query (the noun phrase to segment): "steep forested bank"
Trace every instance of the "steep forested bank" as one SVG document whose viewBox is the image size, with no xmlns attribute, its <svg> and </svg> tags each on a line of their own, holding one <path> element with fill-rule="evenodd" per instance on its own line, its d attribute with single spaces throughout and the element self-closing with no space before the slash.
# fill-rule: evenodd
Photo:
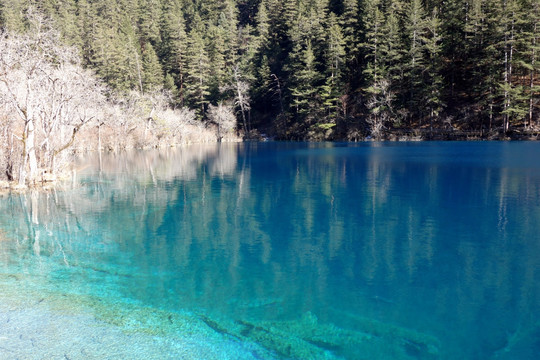
<svg viewBox="0 0 540 360">
<path fill-rule="evenodd" d="M 238 129 L 245 133 L 254 128 L 283 138 L 304 139 L 344 138 L 355 139 L 369 135 L 377 137 L 392 129 L 418 129 L 473 130 L 483 134 L 504 134 L 516 128 L 531 129 L 538 126 L 539 97 L 538 24 L 540 17 L 540 0 L 148 0 L 0 0 L 0 22 L 6 30 L 23 32 L 28 29 L 27 9 L 32 8 L 50 18 L 61 32 L 63 41 L 79 50 L 84 66 L 93 69 L 115 93 L 126 93 L 135 90 L 146 95 L 168 90 L 171 107 L 186 107 L 195 112 L 198 119 L 208 119 L 208 111 L 220 106 L 235 110 Z"/>
<path fill-rule="evenodd" d="M 204 118 L 210 105 L 224 104 L 236 107 L 239 128 L 247 131 L 254 126 L 284 138 L 321 138 L 333 136 L 353 138 L 369 134 L 376 136 L 388 128 L 428 127 L 507 131 L 514 126 L 537 126 L 539 105 L 538 46 L 539 0 L 219 0 L 1 0 L 2 26 L 10 30 L 24 31 L 28 26 L 25 16 L 26 9 L 32 6 L 53 19 L 65 42 L 80 49 L 85 66 L 92 68 L 111 88 L 121 92 L 136 90 L 147 93 L 163 88 L 172 92 L 172 104 L 191 108 Z"/>
</svg>

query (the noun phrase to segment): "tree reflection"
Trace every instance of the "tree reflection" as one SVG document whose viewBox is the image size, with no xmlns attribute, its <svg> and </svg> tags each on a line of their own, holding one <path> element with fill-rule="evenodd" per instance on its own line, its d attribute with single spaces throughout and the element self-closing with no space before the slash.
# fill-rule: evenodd
<svg viewBox="0 0 540 360">
<path fill-rule="evenodd" d="M 412 148 L 406 156 L 387 147 L 360 146 L 347 148 L 317 144 L 308 150 L 301 145 L 245 144 L 196 145 L 162 152 L 138 152 L 109 155 L 83 160 L 88 167 L 78 172 L 79 186 L 60 192 L 14 195 L 1 201 L 2 225 L 17 242 L 0 241 L 2 259 L 9 250 L 23 257 L 47 258 L 40 271 L 61 272 L 63 267 L 75 268 L 69 278 L 72 286 L 98 293 L 105 282 L 110 293 L 165 309 L 199 309 L 240 319 L 282 320 L 297 319 L 307 312 L 316 314 L 319 321 L 364 331 L 359 315 L 435 334 L 466 354 L 484 355 L 508 342 L 505 333 L 537 326 L 530 314 L 539 314 L 538 251 L 540 183 L 536 171 L 508 167 L 463 165 L 443 160 L 432 162 L 428 156 L 417 158 Z M 489 329 L 485 334 L 471 333 L 480 326 Z M 28 262 L 26 272 L 36 265 Z"/>
</svg>

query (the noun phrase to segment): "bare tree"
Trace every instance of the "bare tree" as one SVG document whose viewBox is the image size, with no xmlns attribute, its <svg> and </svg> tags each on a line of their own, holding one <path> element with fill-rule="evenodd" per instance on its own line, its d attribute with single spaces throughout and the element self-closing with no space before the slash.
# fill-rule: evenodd
<svg viewBox="0 0 540 360">
<path fill-rule="evenodd" d="M 239 107 L 241 113 L 244 132 L 246 137 L 251 130 L 251 125 L 249 121 L 249 112 L 251 108 L 250 104 L 249 89 L 249 85 L 246 81 L 242 80 L 242 78 L 238 64 L 234 67 L 235 93 L 235 105 Z"/>
<path fill-rule="evenodd" d="M 370 115 L 368 116 L 367 121 L 370 126 L 371 136 L 376 139 L 381 139 L 385 125 L 390 119 L 393 112 L 392 104 L 394 95 L 390 88 L 389 82 L 385 79 L 380 79 L 375 82 L 373 86 L 368 89 L 371 95 L 366 105 L 370 111 Z"/>
<path fill-rule="evenodd" d="M 223 138 L 226 133 L 231 131 L 234 129 L 236 122 L 236 118 L 232 106 L 223 104 L 221 101 L 217 106 L 209 105 L 208 112 L 208 117 L 210 121 L 217 125 L 218 131 L 218 141 L 222 141 Z"/>
<path fill-rule="evenodd" d="M 35 29 L 30 36 L 5 33 L 0 34 L 0 102 L 10 117 L 10 127 L 13 131 L 12 136 L 20 141 L 21 145 L 17 179 L 20 185 L 37 182 L 41 172 L 53 173 L 63 165 L 56 160 L 63 152 L 71 147 L 80 128 L 95 117 L 100 106 L 104 102 L 103 87 L 89 71 L 82 69 L 79 59 L 74 49 L 60 45 L 59 36 L 39 16 L 34 16 L 30 19 Z M 10 150 L 17 148 L 13 142 Z"/>
<path fill-rule="evenodd" d="M 21 124 L 14 134 L 22 143 L 22 153 L 18 177 L 20 185 L 24 184 L 27 177 L 34 179 L 37 175 L 38 169 L 36 153 L 35 129 L 36 115 L 39 104 L 39 91 L 42 85 L 40 81 L 42 70 L 46 65 L 43 56 L 35 57 L 33 49 L 36 44 L 27 37 L 10 36 L 4 33 L 0 39 L 0 101 L 7 106 L 8 110 L 15 113 L 17 117 L 21 120 Z"/>
<path fill-rule="evenodd" d="M 84 70 L 78 63 L 63 63 L 53 69 L 46 82 L 45 95 L 47 100 L 40 107 L 38 113 L 39 122 L 43 137 L 40 147 L 43 153 L 44 166 L 52 172 L 56 171 L 59 164 L 54 160 L 74 144 L 76 135 L 82 126 L 98 116 L 101 107 L 105 102 L 101 85 L 88 70 Z"/>
<path fill-rule="evenodd" d="M 169 132 L 173 139 L 180 137 L 187 133 L 187 125 L 193 125 L 201 123 L 195 121 L 196 117 L 195 110 L 184 107 L 180 109 L 165 109 L 161 111 L 158 115 L 162 122 L 164 128 Z M 177 141 L 182 139 L 178 139 Z"/>
</svg>

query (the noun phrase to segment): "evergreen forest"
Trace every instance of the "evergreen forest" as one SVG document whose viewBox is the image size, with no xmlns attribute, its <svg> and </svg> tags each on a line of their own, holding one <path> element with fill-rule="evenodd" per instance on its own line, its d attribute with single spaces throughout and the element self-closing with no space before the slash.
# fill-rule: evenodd
<svg viewBox="0 0 540 360">
<path fill-rule="evenodd" d="M 479 131 L 483 136 L 509 134 L 515 131 L 538 131 L 540 106 L 539 51 L 540 0 L 153 0 L 0 0 L 0 25 L 5 31 L 23 33 L 29 30 L 27 11 L 32 7 L 52 21 L 64 45 L 75 47 L 80 54 L 82 66 L 93 71 L 108 87 L 108 97 L 114 94 L 167 92 L 170 108 L 190 108 L 199 121 L 207 121 L 212 111 L 221 106 L 230 106 L 236 116 L 236 128 L 240 134 L 265 133 L 280 139 L 337 139 L 354 140 L 369 136 L 380 138 L 389 132 L 401 129 L 418 129 L 426 131 Z"/>
</svg>

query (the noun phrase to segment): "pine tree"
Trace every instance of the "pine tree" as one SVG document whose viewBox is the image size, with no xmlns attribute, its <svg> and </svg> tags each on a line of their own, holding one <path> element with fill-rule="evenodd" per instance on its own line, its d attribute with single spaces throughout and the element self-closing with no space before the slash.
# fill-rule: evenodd
<svg viewBox="0 0 540 360">
<path fill-rule="evenodd" d="M 384 19 L 382 11 L 379 9 L 380 1 L 378 0 L 367 0 L 364 4 L 363 15 L 364 27 L 364 42 L 362 45 L 366 66 L 363 72 L 368 87 L 380 80 L 385 73 L 385 71 L 381 54 L 381 44 L 383 41 L 383 29 Z"/>
<path fill-rule="evenodd" d="M 238 9 L 235 0 L 224 0 L 222 3 L 217 24 L 223 33 L 223 37 L 225 49 L 225 57 L 226 63 L 229 68 L 237 63 L 238 47 Z"/>
<path fill-rule="evenodd" d="M 210 77 L 209 82 L 210 100 L 216 103 L 222 100 L 221 95 L 221 91 L 227 80 L 228 70 L 228 65 L 226 58 L 227 49 L 225 39 L 226 36 L 224 28 L 214 25 L 210 25 L 207 32 L 207 39 L 208 44 L 207 48 L 210 67 Z"/>
<path fill-rule="evenodd" d="M 297 15 L 301 12 L 301 8 L 304 2 L 297 0 L 283 0 L 282 8 L 282 12 L 280 15 L 285 29 L 289 29 L 291 25 L 297 22 Z"/>
<path fill-rule="evenodd" d="M 426 28 L 427 32 L 424 40 L 425 58 L 426 60 L 424 69 L 423 103 L 429 110 L 430 129 L 433 130 L 433 123 L 436 117 L 440 114 L 442 107 L 441 89 L 443 85 L 442 76 L 440 75 L 441 63 L 441 45 L 440 22 L 437 15 L 437 9 L 434 9 L 432 17 L 426 21 Z"/>
<path fill-rule="evenodd" d="M 77 4 L 75 0 L 42 0 L 33 6 L 37 6 L 37 10 L 44 16 L 54 22 L 55 28 L 59 30 L 62 36 L 62 39 L 66 44 L 71 45 L 81 46 L 81 40 L 79 36 L 79 31 L 77 27 Z"/>
<path fill-rule="evenodd" d="M 382 29 L 383 37 L 380 53 L 384 63 L 385 73 L 385 78 L 388 82 L 388 90 L 391 95 L 390 99 L 389 109 L 391 112 L 391 119 L 398 124 L 401 120 L 397 115 L 399 113 L 400 106 L 404 104 L 403 94 L 407 91 L 407 87 L 404 81 L 404 62 L 405 54 L 401 34 L 401 30 L 398 19 L 398 14 L 399 8 L 392 6 L 387 8 L 385 17 L 386 19 Z"/>
<path fill-rule="evenodd" d="M 252 94 L 253 95 L 254 103 L 258 105 L 263 113 L 271 113 L 273 103 L 279 102 L 279 98 L 276 100 L 272 91 L 273 84 L 272 77 L 272 73 L 270 69 L 268 57 L 266 55 L 262 55 L 256 62 L 255 70 L 256 70 Z"/>
<path fill-rule="evenodd" d="M 262 0 L 259 5 L 256 17 L 257 46 L 260 51 L 267 51 L 268 47 L 270 39 L 269 40 L 270 30 L 270 22 L 268 6 L 268 0 Z"/>
<path fill-rule="evenodd" d="M 27 0 L 2 0 L 0 3 L 0 27 L 4 28 L 7 30 L 17 32 L 23 32 L 26 27 L 26 23 L 25 19 L 24 14 L 27 8 Z"/>
<path fill-rule="evenodd" d="M 316 59 L 322 63 L 325 55 L 326 47 L 327 30 L 328 4 L 328 0 L 314 0 L 312 5 L 307 10 L 309 26 L 306 29 L 307 33 L 311 42 Z"/>
<path fill-rule="evenodd" d="M 323 90 L 323 101 L 329 116 L 331 113 L 338 114 L 340 99 L 344 92 L 343 77 L 345 66 L 345 42 L 341 27 L 338 22 L 337 16 L 332 12 L 328 18 L 328 35 L 326 47 L 326 54 L 325 58 L 326 64 L 326 81 Z"/>
<path fill-rule="evenodd" d="M 301 129 L 311 124 L 316 116 L 320 105 L 317 96 L 318 90 L 317 85 L 320 75 L 316 70 L 316 63 L 311 43 L 308 39 L 306 46 L 302 49 L 298 49 L 299 53 L 299 63 L 296 64 L 297 69 L 292 75 L 291 83 L 292 107 Z"/>
<path fill-rule="evenodd" d="M 186 70 L 185 93 L 186 99 L 191 107 L 197 109 L 200 115 L 204 115 L 206 108 L 206 104 L 209 102 L 208 97 L 210 94 L 209 90 L 210 66 L 210 62 L 201 30 L 205 27 L 201 23 L 191 30 L 188 37 L 189 41 L 186 56 Z"/>
<path fill-rule="evenodd" d="M 382 52 L 384 48 L 384 25 L 385 21 L 383 12 L 380 9 L 380 0 L 369 0 L 364 3 L 363 14 L 363 19 L 364 41 L 362 44 L 362 52 L 365 58 L 365 67 L 363 71 L 365 82 L 364 90 L 367 101 L 366 105 L 370 114 L 367 120 L 370 125 L 372 137 L 379 138 L 382 134 L 381 132 L 385 125 L 389 117 L 388 111 L 389 107 L 388 103 L 389 95 L 390 83 L 387 77 L 387 72 Z"/>
<path fill-rule="evenodd" d="M 421 0 L 412 0 L 407 8 L 407 17 L 405 25 L 405 30 L 408 44 L 407 55 L 407 60 L 405 76 L 408 83 L 408 96 L 407 103 L 409 112 L 417 116 L 421 116 L 420 111 L 421 107 L 423 80 L 422 71 L 424 67 L 425 63 L 423 47 L 423 40 L 425 37 L 425 12 Z"/>
<path fill-rule="evenodd" d="M 159 88 L 163 86 L 164 80 L 162 69 L 157 55 L 151 43 L 149 42 L 145 44 L 142 53 L 142 62 L 143 72 L 142 87 L 144 92 L 150 92 Z"/>
<path fill-rule="evenodd" d="M 540 0 L 530 0 L 530 5 L 525 5 L 525 8 L 529 8 L 530 10 L 527 17 L 527 26 L 523 34 L 524 50 L 524 59 L 523 64 L 528 72 L 527 80 L 528 84 L 526 84 L 528 101 L 528 117 L 525 126 L 530 128 L 536 121 L 536 125 L 538 125 L 538 114 L 538 106 L 540 95 L 540 85 L 536 84 L 537 76 L 540 71 L 540 63 L 538 59 L 538 55 L 540 51 L 540 23 Z"/>
<path fill-rule="evenodd" d="M 520 64 L 518 55 L 518 47 L 521 29 L 525 23 L 525 15 L 524 10 L 517 0 L 502 0 L 502 10 L 500 14 L 499 22 L 501 29 L 502 40 L 500 44 L 504 57 L 503 81 L 500 84 L 500 88 L 502 100 L 503 132 L 506 133 L 509 129 L 510 124 L 515 120 L 523 119 L 526 115 L 528 110 L 525 105 L 526 97 L 523 92 L 523 88 L 514 78 L 517 68 Z"/>
<path fill-rule="evenodd" d="M 497 65 L 493 60 L 499 57 L 498 50 L 496 44 L 498 42 L 499 34 L 497 15 L 498 9 L 497 5 L 492 2 L 484 0 L 474 0 L 471 5 L 471 9 L 469 12 L 469 21 L 465 27 L 467 59 L 464 67 L 472 69 L 470 75 L 468 76 L 469 80 L 465 82 L 479 110 L 478 115 L 482 128 L 486 127 L 490 131 L 494 123 L 496 100 L 496 96 L 500 71 Z M 487 125 L 483 126 L 486 119 Z"/>
<path fill-rule="evenodd" d="M 87 66 L 91 65 L 92 60 L 94 56 L 95 45 L 94 42 L 97 37 L 98 19 L 95 7 L 90 4 L 88 0 L 79 0 L 77 7 L 77 25 L 79 29 L 79 36 L 81 40 L 80 46 L 83 63 Z"/>
<path fill-rule="evenodd" d="M 359 47 L 359 21 L 360 17 L 359 15 L 358 0 L 343 0 L 343 13 L 341 17 L 341 23 L 343 30 L 345 44 L 346 58 L 347 63 L 349 66 L 351 71 L 358 65 Z"/>
<path fill-rule="evenodd" d="M 85 7 L 79 9 L 79 17 L 84 9 L 84 17 L 81 22 L 90 29 L 90 37 L 83 37 L 83 52 L 88 58 L 87 63 L 95 68 L 98 75 L 114 89 L 123 92 L 134 89 L 142 91 L 143 87 L 143 68 L 141 58 L 141 49 L 139 39 L 137 35 L 135 21 L 136 7 L 131 2 L 124 0 L 119 0 L 115 3 L 104 0 L 99 0 L 91 4 L 82 2 Z M 96 16 L 97 20 L 93 20 L 90 16 Z"/>
<path fill-rule="evenodd" d="M 436 5 L 440 10 L 441 28 L 441 35 L 444 39 L 442 49 L 442 56 L 447 59 L 446 64 L 442 70 L 445 74 L 447 84 L 450 86 L 447 92 L 451 101 L 458 101 L 459 93 L 465 89 L 470 89 L 470 85 L 468 81 L 471 77 L 468 69 L 474 69 L 474 65 L 470 67 L 468 63 L 471 59 L 471 55 L 468 51 L 465 30 L 468 25 L 471 24 L 471 11 L 476 0 L 455 0 L 451 1 L 439 1 L 426 10 L 431 13 Z"/>
<path fill-rule="evenodd" d="M 177 90 L 178 102 L 183 105 L 186 70 L 186 56 L 188 45 L 188 37 L 186 31 L 186 26 L 182 9 L 182 0 L 164 0 L 164 2 L 160 30 L 161 28 L 161 43 L 159 53 L 162 60 L 164 72 L 170 76 L 174 82 L 174 86 Z"/>
<path fill-rule="evenodd" d="M 161 11 L 162 7 L 161 0 L 138 0 L 138 17 L 137 22 L 139 35 L 143 42 L 151 42 L 155 46 L 159 44 L 160 38 L 160 21 L 162 17 Z"/>
</svg>

